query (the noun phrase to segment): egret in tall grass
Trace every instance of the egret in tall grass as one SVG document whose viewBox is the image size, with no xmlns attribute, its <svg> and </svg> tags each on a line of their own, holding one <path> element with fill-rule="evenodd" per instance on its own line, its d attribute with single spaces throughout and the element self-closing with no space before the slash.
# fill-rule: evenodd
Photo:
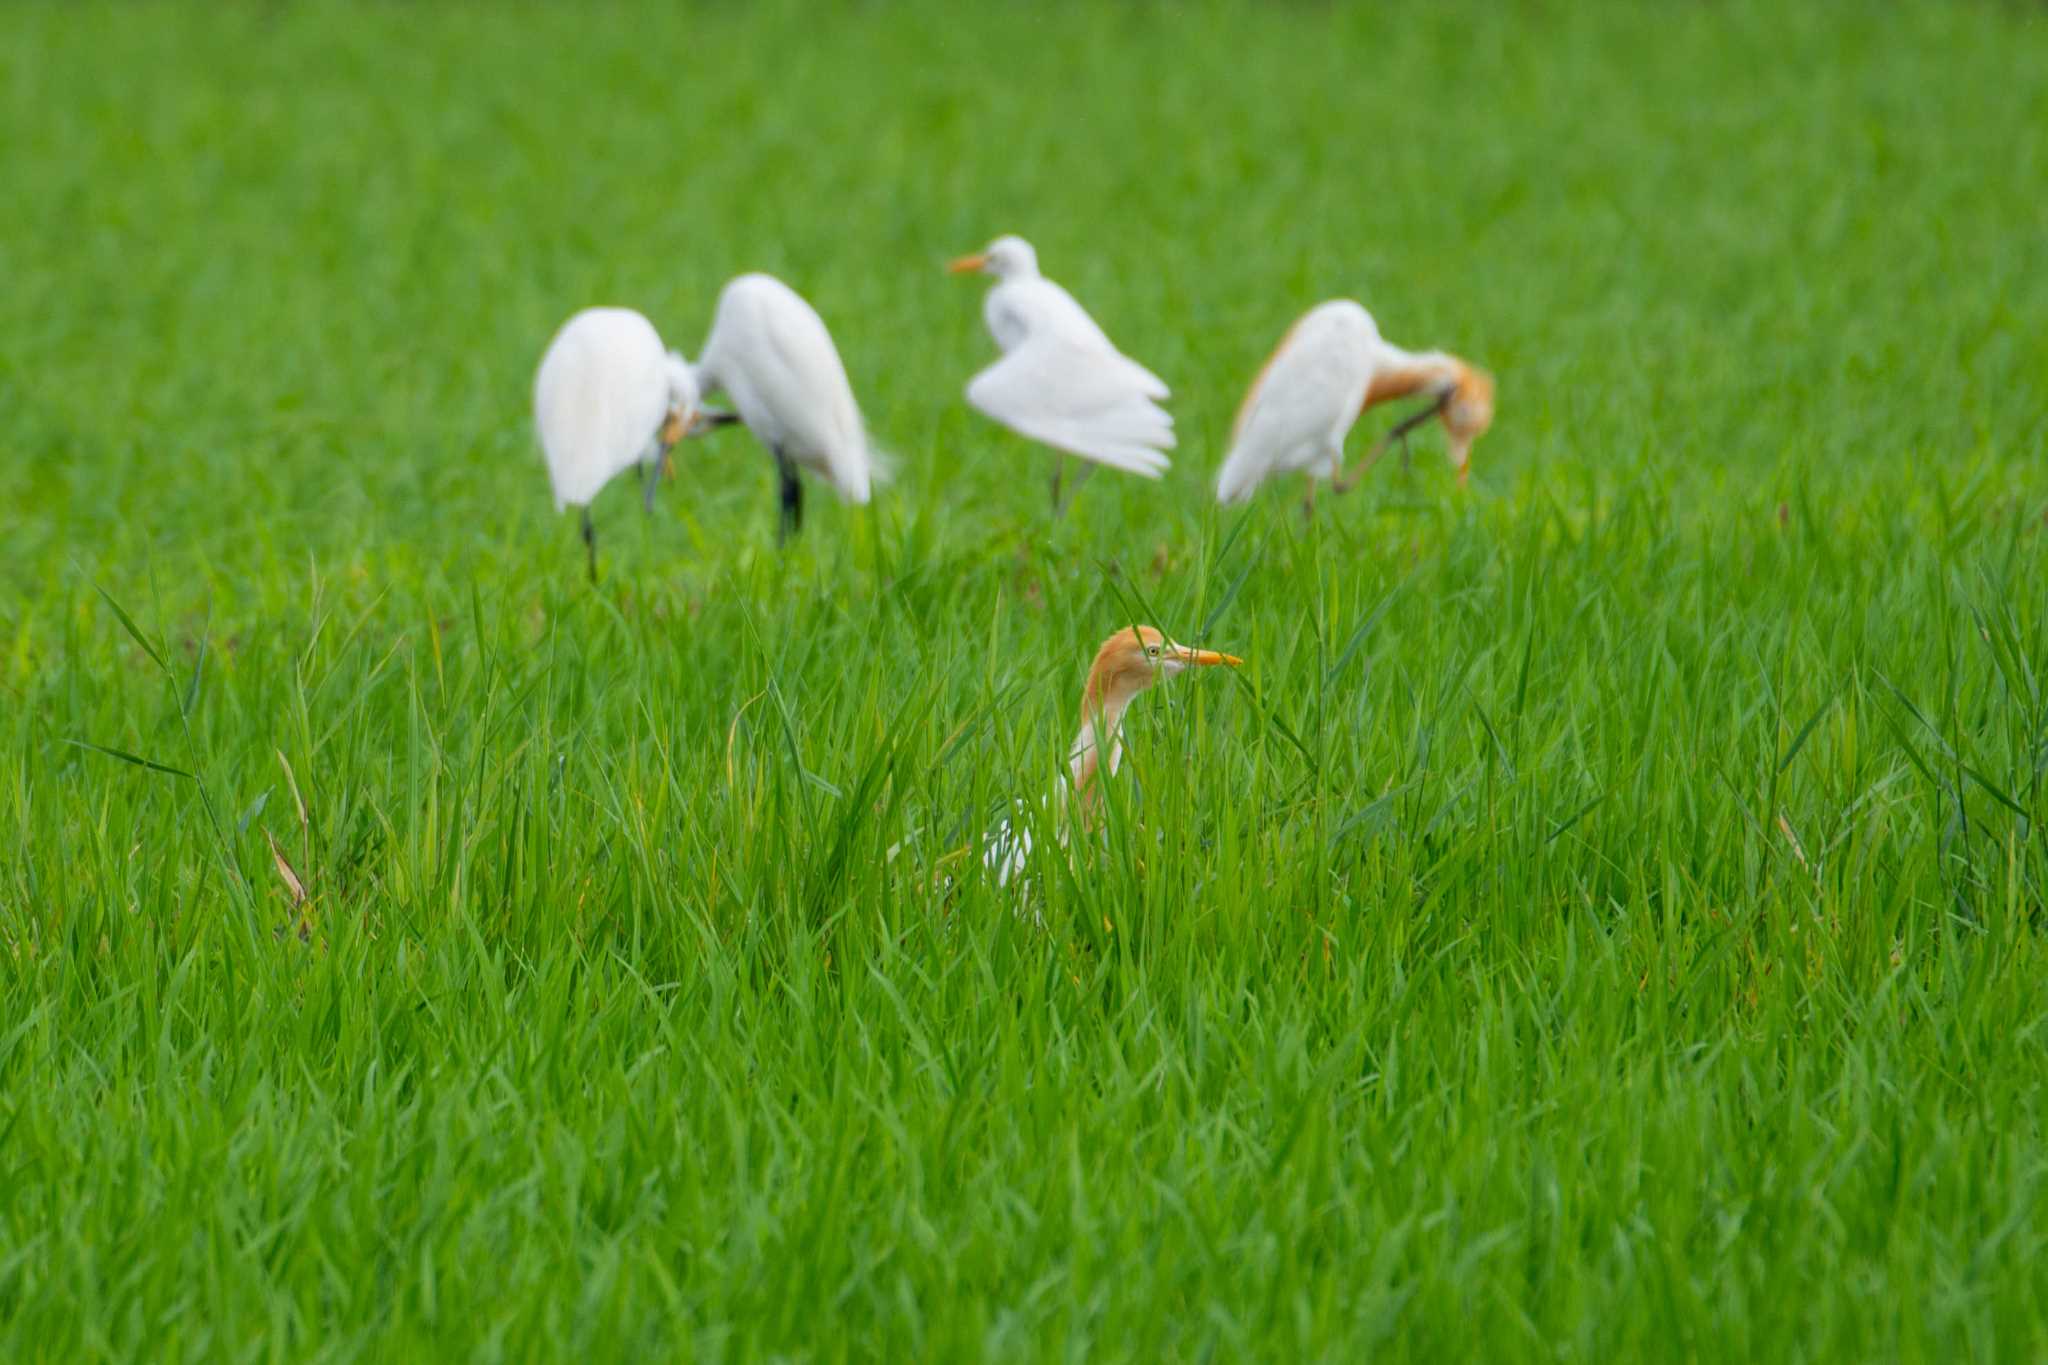
<svg viewBox="0 0 2048 1365">
<path fill-rule="evenodd" d="M 1243 661 L 1235 656 L 1176 644 L 1150 625 L 1120 628 L 1101 644 L 1089 671 L 1081 700 L 1079 729 L 1069 752 L 1068 769 L 1051 794 L 1045 809 L 1060 845 L 1066 844 L 1069 828 L 1092 829 L 1102 809 L 1102 780 L 1117 773 L 1122 754 L 1121 723 L 1132 700 L 1156 683 L 1195 667 L 1240 666 Z M 1005 886 L 1025 869 L 1032 847 L 1029 805 L 1018 800 L 1010 817 L 988 836 L 983 847 L 983 865 Z"/>
<path fill-rule="evenodd" d="M 826 326 L 814 308 L 786 284 L 766 274 L 752 273 L 732 279 L 720 294 L 712 327 L 692 375 L 705 393 L 723 392 L 737 410 L 738 418 L 762 441 L 774 459 L 780 485 L 779 545 L 802 526 L 803 492 L 799 470 L 823 479 L 849 503 L 867 504 L 874 485 L 889 476 L 887 463 L 870 442 L 842 360 Z"/>
<path fill-rule="evenodd" d="M 986 296 L 983 316 L 1004 355 L 970 381 L 965 392 L 973 407 L 1023 435 L 1083 459 L 1156 479 L 1171 465 L 1165 451 L 1175 448 L 1172 417 L 1158 404 L 1171 396 L 1167 385 L 1148 369 L 1123 354 L 1065 288 L 1040 274 L 1034 248 L 1018 236 L 1002 236 L 981 252 L 953 260 L 949 271 L 987 273 L 998 281 Z M 1051 486 L 1054 511 L 1058 510 L 1065 457 L 1057 457 Z"/>
<path fill-rule="evenodd" d="M 1440 418 L 1449 436 L 1448 457 L 1463 487 L 1469 475 L 1471 444 L 1492 424 L 1494 384 L 1491 375 L 1441 350 L 1413 354 L 1383 339 L 1368 310 L 1352 300 L 1334 300 L 1317 305 L 1292 326 L 1254 380 L 1241 405 L 1233 431 L 1233 443 L 1217 478 L 1218 501 L 1226 504 L 1247 499 L 1267 478 L 1296 471 L 1309 475 L 1306 508 L 1312 512 L 1317 478 L 1327 477 L 1336 491 L 1344 491 L 1391 443 L 1430 418 Z M 1382 437 L 1349 480 L 1343 474 L 1343 444 L 1349 431 L 1365 408 L 1418 393 L 1430 401 Z"/>
<path fill-rule="evenodd" d="M 627 308 L 597 307 L 577 312 L 554 334 L 534 379 L 535 418 L 558 512 L 569 506 L 579 507 L 591 581 L 597 580 L 596 538 L 589 505 L 608 482 L 635 463 L 644 467 L 644 504 L 651 512 L 660 473 L 674 444 L 729 417 L 703 411 L 696 379 L 680 355 L 667 351 L 653 325 L 642 314 Z"/>
</svg>

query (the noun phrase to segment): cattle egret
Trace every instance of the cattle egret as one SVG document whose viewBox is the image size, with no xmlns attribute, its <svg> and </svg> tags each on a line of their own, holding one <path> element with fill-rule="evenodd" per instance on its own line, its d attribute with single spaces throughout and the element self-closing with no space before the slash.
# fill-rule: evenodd
<svg viewBox="0 0 2048 1365">
<path fill-rule="evenodd" d="M 984 320 L 1004 356 L 969 382 L 965 393 L 973 407 L 1019 433 L 1070 454 L 1156 480 L 1171 464 L 1164 452 L 1175 447 L 1172 418 L 1158 403 L 1170 397 L 1168 386 L 1149 370 L 1121 353 L 1066 289 L 1039 274 L 1035 250 L 1021 238 L 1004 235 L 980 253 L 959 258 L 948 266 L 952 273 L 981 272 L 998 280 L 985 299 Z M 1054 509 L 1058 507 L 1063 458 L 1056 465 L 1052 486 Z"/>
<path fill-rule="evenodd" d="M 723 392 L 737 410 L 738 417 L 763 443 L 774 458 L 780 481 L 779 545 L 801 527 L 803 490 L 797 471 L 805 470 L 827 481 L 848 503 L 867 504 L 874 484 L 888 477 L 886 465 L 869 440 L 843 364 L 825 323 L 809 303 L 780 280 L 756 272 L 732 279 L 721 292 L 711 330 L 693 374 L 705 393 Z"/>
<path fill-rule="evenodd" d="M 636 463 L 645 467 L 644 504 L 652 509 L 659 474 L 669 451 L 679 439 L 727 419 L 725 414 L 704 414 L 696 379 L 679 355 L 666 351 L 653 325 L 637 311 L 602 306 L 579 311 L 562 326 L 548 346 L 536 376 L 534 395 L 536 424 L 550 476 L 557 512 L 568 506 L 579 506 L 591 580 L 596 581 L 595 531 L 588 505 L 611 479 Z"/>
<path fill-rule="evenodd" d="M 1082 699 L 1080 727 L 1069 753 L 1068 774 L 1054 788 L 1049 813 L 1060 844 L 1065 845 L 1070 821 L 1085 830 L 1093 826 L 1102 805 L 1100 776 L 1116 774 L 1122 754 L 1120 725 L 1131 700 L 1160 680 L 1198 666 L 1241 666 L 1241 658 L 1177 644 L 1149 625 L 1122 628 L 1102 643 L 1089 672 Z M 1024 870 L 1032 847 L 1026 804 L 1020 801 L 1014 804 L 1012 816 L 988 836 L 983 849 L 983 865 L 1005 886 Z"/>
<path fill-rule="evenodd" d="M 1494 383 L 1490 375 L 1445 352 L 1411 353 L 1384 340 L 1370 314 L 1354 300 L 1333 300 L 1316 306 L 1293 325 L 1255 379 L 1241 405 L 1233 432 L 1233 444 L 1216 481 L 1221 503 L 1241 502 L 1269 477 L 1297 471 L 1309 475 L 1308 507 L 1312 510 L 1317 477 L 1328 477 L 1339 492 L 1350 486 L 1342 471 L 1343 440 L 1361 413 L 1373 405 L 1420 392 L 1432 403 L 1396 427 L 1367 456 L 1360 473 L 1391 441 L 1431 417 L 1441 417 L 1449 435 L 1449 457 L 1462 487 L 1468 477 L 1471 444 L 1491 425 Z"/>
</svg>

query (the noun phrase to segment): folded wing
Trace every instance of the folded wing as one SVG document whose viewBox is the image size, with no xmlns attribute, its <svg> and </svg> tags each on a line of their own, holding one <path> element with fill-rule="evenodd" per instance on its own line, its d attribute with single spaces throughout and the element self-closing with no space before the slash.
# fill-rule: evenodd
<svg viewBox="0 0 2048 1365">
<path fill-rule="evenodd" d="M 1326 306 L 1310 312 L 1290 330 L 1256 377 L 1240 408 L 1234 428 L 1232 446 L 1218 475 L 1218 500 L 1228 504 L 1250 496 L 1262 481 L 1277 474 L 1312 469 L 1335 459 L 1348 428 L 1358 415 L 1373 370 L 1374 340 L 1362 310 L 1338 310 Z"/>
<path fill-rule="evenodd" d="M 828 480 L 843 497 L 854 503 L 868 502 L 873 482 L 886 476 L 886 467 L 870 444 L 843 362 L 823 321 L 807 302 L 778 280 L 754 274 L 736 279 L 724 290 L 702 364 L 732 400 L 742 419 L 761 440 Z"/>
<path fill-rule="evenodd" d="M 664 353 L 658 335 L 645 319 L 624 309 L 594 309 L 578 315 L 560 331 L 544 357 L 535 383 L 535 419 L 558 509 L 565 505 L 587 505 L 612 478 L 650 453 L 668 404 Z"/>
</svg>

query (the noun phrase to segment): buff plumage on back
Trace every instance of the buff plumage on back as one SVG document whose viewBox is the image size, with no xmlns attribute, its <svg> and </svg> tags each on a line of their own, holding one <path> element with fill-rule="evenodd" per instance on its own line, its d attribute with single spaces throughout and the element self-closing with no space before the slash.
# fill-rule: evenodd
<svg viewBox="0 0 2048 1365">
<path fill-rule="evenodd" d="M 1231 448 L 1217 477 L 1217 497 L 1225 504 L 1245 499 L 1265 480 L 1281 473 L 1307 471 L 1334 476 L 1344 434 L 1359 411 L 1382 343 L 1371 315 L 1355 301 L 1340 299 L 1318 304 L 1295 322 L 1261 368 L 1238 411 Z"/>
<path fill-rule="evenodd" d="M 1234 443 L 1242 436 L 1245 425 L 1259 398 L 1277 361 L 1295 339 L 1308 319 L 1308 314 L 1293 322 L 1262 364 L 1242 399 L 1234 417 L 1231 435 Z"/>
</svg>

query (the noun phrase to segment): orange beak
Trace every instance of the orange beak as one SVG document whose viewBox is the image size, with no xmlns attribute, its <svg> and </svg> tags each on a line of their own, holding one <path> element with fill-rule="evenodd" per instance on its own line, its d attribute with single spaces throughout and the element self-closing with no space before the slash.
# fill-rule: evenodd
<svg viewBox="0 0 2048 1365">
<path fill-rule="evenodd" d="M 1175 646 L 1179 659 L 1188 665 L 1203 666 L 1219 666 L 1240 667 L 1243 661 L 1238 657 L 1209 650 L 1200 650 L 1182 646 Z"/>
<path fill-rule="evenodd" d="M 947 266 L 948 273 L 953 274 L 979 272 L 986 267 L 987 257 L 984 252 L 954 258 Z"/>
</svg>

